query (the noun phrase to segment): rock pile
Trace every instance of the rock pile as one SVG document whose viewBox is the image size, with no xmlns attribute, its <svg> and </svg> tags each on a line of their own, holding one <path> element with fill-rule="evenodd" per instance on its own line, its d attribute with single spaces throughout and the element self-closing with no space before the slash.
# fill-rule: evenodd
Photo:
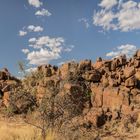
<svg viewBox="0 0 140 140">
<path fill-rule="evenodd" d="M 12 76 L 6 68 L 5 68 L 1 70 L 0 73 L 0 94 L 1 106 L 3 106 L 3 105 L 7 107 L 9 106 L 9 98 L 11 94 L 11 91 L 15 89 L 15 88 L 19 86 L 20 82 L 21 81 L 16 78 L 17 77 Z"/>
<path fill-rule="evenodd" d="M 111 60 L 103 60 L 102 58 L 98 58 L 94 64 L 91 60 L 84 60 L 77 63 L 72 61 L 64 64 L 59 68 L 55 66 L 47 65 L 39 66 L 34 74 L 30 76 L 30 80 L 25 78 L 23 88 L 28 89 L 28 92 L 30 92 L 32 88 L 35 89 L 35 95 L 37 100 L 37 104 L 40 105 L 43 99 L 47 97 L 47 101 L 54 101 L 53 105 L 57 118 L 58 116 L 57 123 L 60 118 L 60 120 L 70 118 L 76 123 L 73 124 L 81 125 L 90 124 L 97 127 L 100 127 L 112 120 L 122 120 L 128 117 L 133 118 L 133 120 L 138 121 L 140 120 L 139 115 L 140 117 L 140 50 L 138 50 L 135 55 L 131 58 L 127 59 L 125 55 L 120 56 Z M 6 69 L 4 71 L 0 71 L 0 87 L 1 91 L 0 93 L 5 105 L 8 106 L 7 100 L 10 93 L 11 87 L 17 85 L 19 81 L 13 77 L 9 73 Z M 78 116 L 80 121 L 76 121 Z"/>
<path fill-rule="evenodd" d="M 93 125 L 99 127 L 103 125 L 108 121 L 116 119 L 123 119 L 127 116 L 134 117 L 135 115 L 135 120 L 138 120 L 138 116 L 140 116 L 140 49 L 131 59 L 127 59 L 125 55 L 115 58 L 111 60 L 103 60 L 102 58 L 98 58 L 94 64 L 91 60 L 83 60 L 78 63 L 74 62 L 69 62 L 64 64 L 59 68 L 50 65 L 38 66 L 38 72 L 42 72 L 45 77 L 39 81 L 41 82 L 36 83 L 37 90 L 37 94 L 36 94 L 38 102 L 41 103 L 42 98 L 47 94 L 51 99 L 50 87 L 57 87 L 58 89 L 55 95 L 55 101 L 63 106 L 63 116 L 68 116 L 71 114 L 74 118 L 78 115 L 84 116 L 82 120 L 83 124 L 90 122 Z"/>
</svg>

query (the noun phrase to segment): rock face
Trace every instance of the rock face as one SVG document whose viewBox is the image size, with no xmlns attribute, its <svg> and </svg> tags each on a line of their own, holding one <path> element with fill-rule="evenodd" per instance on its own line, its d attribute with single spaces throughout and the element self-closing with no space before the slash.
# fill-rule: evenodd
<svg viewBox="0 0 140 140">
<path fill-rule="evenodd" d="M 126 116 L 130 116 L 139 122 L 140 102 L 140 51 L 137 51 L 135 55 L 131 59 L 127 60 L 125 55 L 115 58 L 111 60 L 103 60 L 102 58 L 98 58 L 94 64 L 91 60 L 83 60 L 78 63 L 74 62 L 69 62 L 60 66 L 60 68 L 54 66 L 48 65 L 39 66 L 34 76 L 31 76 L 32 82 L 28 82 L 22 87 L 30 90 L 27 91 L 30 92 L 32 88 L 36 90 L 35 94 L 37 102 L 40 105 L 43 99 L 47 98 L 49 101 L 53 99 L 55 102 L 53 105 L 55 109 L 55 113 L 61 114 L 66 120 L 67 117 L 73 119 L 78 116 L 82 116 L 83 118 L 81 122 L 85 124 L 89 123 L 97 127 L 101 127 L 109 121 L 118 119 L 123 120 Z M 3 69 L 5 70 L 0 71 L 0 99 L 3 100 L 3 104 L 7 107 L 9 106 L 9 97 L 11 93 L 11 88 L 15 88 L 19 86 L 19 81 L 15 78 L 11 76 L 7 69 Z M 18 101 L 16 103 L 21 112 L 25 109 Z M 35 79 L 37 76 L 37 74 L 41 74 L 40 78 Z M 29 105 L 34 103 L 28 101 Z M 61 112 L 60 109 L 60 105 L 61 107 Z M 29 96 L 31 99 L 33 98 Z"/>
<path fill-rule="evenodd" d="M 3 105 L 7 107 L 9 106 L 9 98 L 12 90 L 19 86 L 20 84 L 20 80 L 19 80 L 11 75 L 7 69 L 5 68 L 1 70 L 0 73 L 0 92 L 1 92 L 0 94 L 1 98 L 3 101 L 1 105 L 3 106 Z"/>
<path fill-rule="evenodd" d="M 132 113 L 133 114 L 139 114 L 140 104 L 140 51 L 137 51 L 133 58 L 127 60 L 125 55 L 115 58 L 111 60 L 103 60 L 102 58 L 98 58 L 94 64 L 91 60 L 83 60 L 78 63 L 74 62 L 75 61 L 69 62 L 64 64 L 59 68 L 49 65 L 39 66 L 37 72 L 42 73 L 44 77 L 34 84 L 36 89 L 36 100 L 40 105 L 45 96 L 48 99 L 52 99 L 58 104 L 62 107 L 63 113 L 62 112 L 64 119 L 72 117 L 75 121 L 74 117 L 83 116 L 82 122 L 85 124 L 89 123 L 97 127 L 101 127 L 109 121 L 118 119 L 122 120 L 127 116 L 133 117 Z M 1 73 L 0 78 L 4 80 L 6 78 L 6 73 Z M 55 107 L 55 112 L 59 112 L 59 106 Z M 9 91 L 7 86 L 5 92 Z M 3 95 L 7 98 L 7 93 Z"/>
</svg>

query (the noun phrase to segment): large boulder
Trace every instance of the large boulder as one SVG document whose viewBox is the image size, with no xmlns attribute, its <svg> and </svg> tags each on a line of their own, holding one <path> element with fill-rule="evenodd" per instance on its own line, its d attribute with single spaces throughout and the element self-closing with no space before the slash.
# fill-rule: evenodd
<svg viewBox="0 0 140 140">
<path fill-rule="evenodd" d="M 122 66 L 126 64 L 127 62 L 127 60 L 126 55 L 122 55 L 118 57 L 119 61 L 119 66 Z"/>
<path fill-rule="evenodd" d="M 84 116 L 84 121 L 87 122 L 91 123 L 92 125 L 96 127 L 100 127 L 104 125 L 106 123 L 107 117 L 103 112 L 101 109 L 99 109 L 91 108 L 91 110 L 86 114 L 88 115 Z"/>
<path fill-rule="evenodd" d="M 137 80 L 135 76 L 133 76 L 129 77 L 129 78 L 125 80 L 125 86 L 128 87 L 133 87 L 137 86 Z"/>
<path fill-rule="evenodd" d="M 119 66 L 119 62 L 120 62 L 118 58 L 114 58 L 112 61 L 111 66 L 111 70 L 114 71 L 115 71 L 118 66 Z"/>
<path fill-rule="evenodd" d="M 84 61 L 80 61 L 79 64 L 78 69 L 81 70 L 91 70 L 92 65 L 91 60 L 82 60 Z"/>
<path fill-rule="evenodd" d="M 1 71 L 0 72 L 0 80 L 6 80 L 7 78 L 7 76 L 5 72 Z"/>
<path fill-rule="evenodd" d="M 49 65 L 40 65 L 42 66 L 38 66 L 37 70 L 39 71 L 37 72 L 43 73 L 44 77 L 49 77 L 55 74 L 57 70 L 57 67 Z"/>
<path fill-rule="evenodd" d="M 64 64 L 59 68 L 58 75 L 58 77 L 59 75 L 62 80 L 67 79 L 68 79 L 74 75 L 75 75 L 76 71 L 77 72 L 78 69 L 77 66 L 78 68 L 77 63 L 73 62 L 69 62 Z"/>
<path fill-rule="evenodd" d="M 104 63 L 102 59 L 103 58 L 98 58 L 95 63 L 92 64 L 93 68 L 97 69 L 101 69 L 102 68 Z"/>
<path fill-rule="evenodd" d="M 117 87 L 118 85 L 118 81 L 115 79 L 110 77 L 108 78 L 109 80 L 109 85 L 112 87 Z"/>
<path fill-rule="evenodd" d="M 103 108 L 107 108 L 112 111 L 119 110 L 120 110 L 121 106 L 123 103 L 123 95 L 121 94 L 119 94 L 119 88 L 116 88 L 108 87 L 104 89 L 103 94 Z"/>
<path fill-rule="evenodd" d="M 104 60 L 104 65 L 103 66 L 105 71 L 107 72 L 111 70 L 111 66 L 112 60 L 106 60 L 105 62 Z"/>
<path fill-rule="evenodd" d="M 3 104 L 7 107 L 9 107 L 10 103 L 10 96 L 11 92 L 4 92 L 3 95 Z"/>
<path fill-rule="evenodd" d="M 106 73 L 104 76 L 103 74 L 101 81 L 103 86 L 106 87 L 109 85 L 109 81 L 108 76 Z"/>
<path fill-rule="evenodd" d="M 136 71 L 135 71 L 134 67 L 126 67 L 124 70 L 124 75 L 126 79 L 134 75 Z"/>
<path fill-rule="evenodd" d="M 101 77 L 101 73 L 99 71 L 95 70 L 90 70 L 92 71 L 87 71 L 81 76 L 87 81 L 96 82 L 100 82 Z"/>
<path fill-rule="evenodd" d="M 134 60 L 134 64 L 135 68 L 139 68 L 140 66 L 140 60 Z"/>
<path fill-rule="evenodd" d="M 140 81 L 140 71 L 137 71 L 135 75 L 136 79 Z"/>
<path fill-rule="evenodd" d="M 139 60 L 140 58 L 140 50 L 139 51 L 138 49 L 134 55 L 135 58 Z"/>
<path fill-rule="evenodd" d="M 102 85 L 100 85 L 92 84 L 91 87 L 91 92 L 92 90 L 91 97 L 91 103 L 93 107 L 102 107 L 103 103 L 103 91 L 104 89 Z"/>
</svg>

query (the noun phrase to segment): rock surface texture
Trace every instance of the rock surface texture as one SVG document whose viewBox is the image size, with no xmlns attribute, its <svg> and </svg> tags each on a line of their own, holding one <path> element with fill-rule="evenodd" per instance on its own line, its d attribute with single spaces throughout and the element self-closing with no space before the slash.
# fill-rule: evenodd
<svg viewBox="0 0 140 140">
<path fill-rule="evenodd" d="M 54 114 L 58 117 L 57 122 L 63 118 L 65 120 L 68 118 L 74 121 L 74 125 L 80 126 L 89 127 L 93 126 L 99 128 L 110 122 L 114 120 L 125 120 L 126 118 L 130 118 L 134 121 L 140 123 L 140 51 L 139 49 L 131 59 L 127 59 L 125 55 L 115 58 L 111 60 L 103 60 L 102 58 L 98 58 L 94 64 L 91 60 L 84 60 L 77 63 L 73 61 L 64 64 L 59 68 L 54 66 L 48 65 L 39 66 L 34 74 L 25 78 L 24 80 L 20 81 L 15 78 L 11 76 L 7 69 L 0 71 L 0 95 L 2 102 L 2 104 L 8 107 L 10 101 L 9 97 L 13 88 L 15 89 L 20 86 L 24 89 L 30 93 L 33 88 L 36 100 L 35 100 L 38 105 L 39 106 L 44 99 L 48 99 L 48 101 L 53 101 L 54 110 Z M 21 104 L 17 102 L 18 106 L 21 106 Z M 28 105 L 32 104 L 31 101 Z"/>
</svg>

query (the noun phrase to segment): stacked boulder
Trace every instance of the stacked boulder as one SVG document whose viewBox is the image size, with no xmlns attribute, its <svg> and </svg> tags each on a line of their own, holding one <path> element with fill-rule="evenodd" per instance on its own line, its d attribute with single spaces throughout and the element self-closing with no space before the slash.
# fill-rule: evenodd
<svg viewBox="0 0 140 140">
<path fill-rule="evenodd" d="M 138 50 L 135 55 L 131 59 L 127 59 L 125 55 L 120 56 L 111 60 L 103 60 L 102 58 L 98 58 L 94 64 L 91 60 L 83 60 L 78 63 L 73 61 L 66 63 L 59 67 L 48 65 L 43 65 L 38 67 L 36 72 L 30 78 L 30 80 L 25 78 L 24 80 L 29 82 L 25 82 L 23 89 L 29 89 L 30 93 L 31 88 L 36 89 L 35 95 L 39 106 L 42 103 L 43 99 L 49 99 L 47 100 L 55 102 L 53 105 L 56 113 L 58 113 L 57 116 L 61 115 L 60 119 L 62 122 L 62 115 L 67 121 L 67 117 L 72 120 L 77 120 L 76 117 L 80 117 L 80 123 L 87 124 L 89 123 L 97 127 L 101 127 L 108 121 L 120 119 L 123 119 L 129 116 L 133 118 L 137 121 L 139 120 L 140 112 L 140 50 Z M 14 77 L 9 73 L 7 69 L 3 69 L 5 70 L 0 71 L 0 96 L 5 106 L 8 106 L 8 101 L 10 93 L 13 90 L 11 89 L 19 86 L 20 81 Z"/>
<path fill-rule="evenodd" d="M 51 99 L 50 87 L 58 89 L 55 95 L 55 101 L 63 107 L 64 116 L 68 116 L 73 114 L 73 118 L 77 115 L 85 116 L 81 119 L 83 123 L 90 123 L 94 125 L 99 127 L 105 124 L 108 120 L 110 121 L 116 119 L 123 119 L 127 116 L 138 118 L 140 110 L 140 50 L 136 52 L 133 58 L 128 60 L 125 55 L 120 56 L 111 60 L 103 60 L 102 58 L 98 58 L 94 64 L 91 60 L 83 60 L 78 63 L 74 62 L 75 61 L 69 62 L 64 64 L 59 68 L 49 65 L 42 66 L 38 67 L 38 72 L 43 72 L 44 76 L 43 80 L 41 80 L 37 85 L 37 99 L 40 104 L 42 99 L 46 95 Z"/>
<path fill-rule="evenodd" d="M 20 79 L 19 81 L 16 77 L 12 76 L 6 68 L 5 68 L 1 70 L 0 73 L 0 92 L 1 106 L 3 106 L 3 105 L 7 107 L 9 106 L 9 98 L 11 94 L 11 90 L 12 91 L 17 87 L 20 85 Z"/>
</svg>

